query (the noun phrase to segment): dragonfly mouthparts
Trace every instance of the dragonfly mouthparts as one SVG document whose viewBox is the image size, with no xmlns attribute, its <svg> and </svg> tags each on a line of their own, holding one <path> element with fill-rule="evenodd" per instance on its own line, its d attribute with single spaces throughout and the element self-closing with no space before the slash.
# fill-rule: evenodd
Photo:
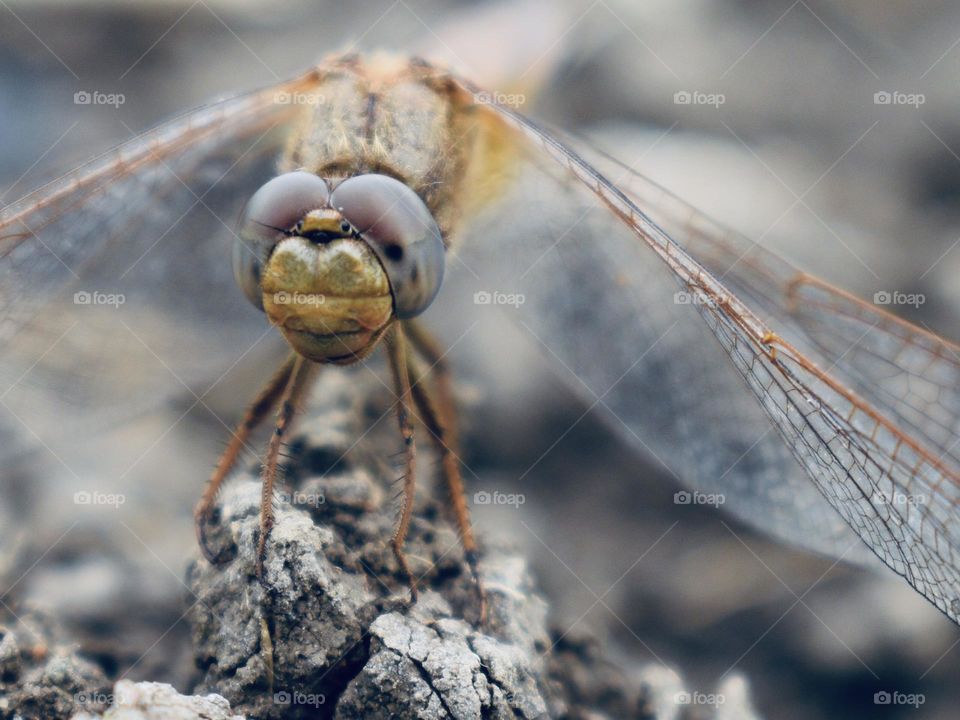
<svg viewBox="0 0 960 720">
<path fill-rule="evenodd" d="M 325 244 L 337 239 L 341 239 L 345 237 L 349 237 L 350 233 L 345 234 L 339 231 L 319 230 L 312 230 L 296 234 L 313 243 L 320 244 Z"/>
<path fill-rule="evenodd" d="M 316 244 L 324 244 L 336 239 L 351 237 L 353 233 L 353 228 L 338 211 L 330 208 L 310 211 L 296 226 L 294 235 L 302 237 Z"/>
</svg>

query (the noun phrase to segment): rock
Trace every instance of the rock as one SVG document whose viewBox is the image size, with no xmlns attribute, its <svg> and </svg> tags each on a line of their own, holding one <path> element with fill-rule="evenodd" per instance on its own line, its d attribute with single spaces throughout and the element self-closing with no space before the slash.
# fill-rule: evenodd
<svg viewBox="0 0 960 720">
<path fill-rule="evenodd" d="M 64 641 L 63 631 L 54 620 L 39 610 L 30 608 L 22 611 L 17 619 L 16 630 L 11 627 L 0 627 L 0 718 L 65 718 L 107 693 L 110 684 L 101 668 L 76 653 L 76 648 Z"/>
<path fill-rule="evenodd" d="M 213 694 L 202 696 L 187 696 L 179 694 L 171 685 L 163 683 L 143 682 L 136 683 L 128 680 L 120 680 L 114 687 L 113 692 L 110 696 L 111 706 L 101 715 L 82 712 L 73 716 L 73 720 L 244 720 L 243 716 L 233 714 L 227 701 L 223 697 Z"/>
<path fill-rule="evenodd" d="M 432 487 L 430 471 L 422 469 L 407 548 L 421 591 L 418 604 L 407 607 L 407 589 L 388 546 L 394 516 L 389 501 L 396 472 L 382 462 L 400 442 L 392 423 L 376 423 L 390 409 L 358 403 L 365 390 L 335 371 L 326 372 L 315 394 L 325 400 L 289 448 L 286 486 L 277 490 L 276 521 L 269 541 L 262 584 L 254 574 L 261 483 L 255 468 L 230 483 L 221 494 L 208 537 L 224 563 L 215 566 L 198 557 L 187 574 L 191 590 L 200 599 L 188 613 L 197 664 L 205 675 L 196 690 L 223 695 L 236 711 L 258 718 L 409 718 L 415 720 L 502 718 L 638 718 L 656 720 L 679 717 L 684 684 L 677 672 L 656 665 L 622 670 L 605 658 L 596 640 L 559 635 L 549 628 L 547 603 L 540 597 L 523 557 L 489 537 L 481 538 L 481 570 L 487 593 L 489 618 L 479 626 L 477 596 L 457 538 Z M 420 469 L 436 467 L 421 442 Z"/>
<path fill-rule="evenodd" d="M 531 664 L 529 652 L 517 645 L 492 639 L 463 621 L 440 617 L 435 606 L 425 612 L 419 611 L 410 615 L 391 613 L 379 616 L 369 628 L 372 638 L 370 659 L 347 687 L 337 706 L 336 718 L 482 718 L 545 717 L 547 712 L 545 694 L 541 692 L 542 662 Z"/>
<path fill-rule="evenodd" d="M 197 664 L 206 671 L 200 688 L 224 694 L 234 706 L 256 717 L 309 717 L 325 704 L 321 714 L 342 717 L 480 717 L 496 705 L 500 717 L 544 716 L 548 704 L 537 682 L 545 676 L 545 661 L 536 658 L 536 648 L 549 645 L 545 603 L 537 596 L 523 560 L 496 548 L 488 548 L 482 560 L 491 616 L 481 632 L 463 617 L 478 619 L 479 604 L 456 534 L 433 495 L 428 478 L 423 478 L 407 548 L 423 591 L 419 604 L 406 612 L 407 589 L 388 547 L 394 517 L 388 502 L 393 471 L 385 468 L 376 453 L 345 458 L 347 448 L 363 434 L 349 384 L 333 381 L 318 389 L 326 410 L 306 424 L 304 436 L 291 445 L 290 487 L 278 491 L 276 523 L 271 535 L 262 585 L 254 577 L 254 551 L 258 529 L 259 479 L 255 474 L 232 482 L 220 496 L 219 524 L 210 535 L 229 562 L 219 568 L 199 559 L 188 572 L 191 589 L 200 599 L 190 613 Z M 384 439 L 399 444 L 398 434 Z"/>
</svg>

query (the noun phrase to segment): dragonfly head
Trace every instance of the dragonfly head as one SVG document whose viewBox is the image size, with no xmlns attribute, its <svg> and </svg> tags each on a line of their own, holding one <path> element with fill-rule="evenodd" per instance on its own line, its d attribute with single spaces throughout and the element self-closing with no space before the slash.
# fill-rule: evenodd
<svg viewBox="0 0 960 720">
<path fill-rule="evenodd" d="M 414 317 L 426 309 L 439 291 L 444 269 L 444 245 L 438 226 L 418 194 L 402 183 L 387 176 L 371 174 L 354 176 L 334 185 L 311 173 L 297 171 L 276 177 L 258 190 L 248 203 L 234 249 L 235 277 L 250 301 L 266 313 L 297 352 L 315 361 L 348 363 L 366 356 L 393 320 Z"/>
</svg>

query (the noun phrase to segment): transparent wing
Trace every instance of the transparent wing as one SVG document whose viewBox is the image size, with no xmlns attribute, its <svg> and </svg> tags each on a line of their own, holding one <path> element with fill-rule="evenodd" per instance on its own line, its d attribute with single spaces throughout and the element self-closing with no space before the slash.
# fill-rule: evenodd
<svg viewBox="0 0 960 720">
<path fill-rule="evenodd" d="M 665 213 L 677 240 L 646 214 L 635 179 L 623 171 L 609 179 L 573 150 L 507 107 L 487 106 L 524 141 L 526 151 L 515 165 L 518 176 L 540 172 L 541 180 L 523 179 L 523 207 L 510 209 L 503 202 L 476 222 L 483 231 L 467 240 L 462 261 L 483 278 L 492 278 L 479 256 L 494 252 L 510 270 L 495 277 L 499 288 L 524 294 L 522 325 L 569 371 L 588 399 L 683 481 L 723 495 L 728 509 L 755 525 L 792 542 L 847 558 L 861 555 L 864 545 L 955 621 L 960 609 L 960 528 L 956 508 L 960 475 L 952 444 L 956 422 L 951 375 L 934 378 L 944 412 L 938 416 L 874 367 L 862 372 L 855 356 L 845 360 L 843 340 L 864 342 L 843 316 L 858 308 L 855 323 L 881 329 L 862 350 L 880 356 L 887 367 L 920 375 L 923 361 L 896 357 L 890 337 L 926 358 L 945 357 L 923 334 L 900 323 L 886 333 L 886 318 L 832 290 L 798 280 L 779 263 L 754 255 L 732 269 L 726 237 L 684 207 Z M 809 286 L 825 293 L 824 302 L 792 315 L 790 299 Z M 499 214 L 518 224 L 507 236 L 489 230 Z M 566 210 L 547 203 L 548 195 L 567 199 Z"/>
<path fill-rule="evenodd" d="M 28 432 L 17 435 L 44 435 L 39 426 L 45 418 L 74 416 L 87 430 L 115 416 L 156 404 L 172 391 L 202 392 L 203 381 L 218 375 L 256 346 L 266 327 L 261 315 L 244 303 L 231 277 L 230 250 L 238 208 L 275 170 L 273 165 L 287 132 L 306 105 L 289 101 L 307 96 L 319 80 L 313 72 L 288 82 L 201 108 L 152 130 L 91 161 L 0 211 L 0 397 L 7 412 L 2 422 Z M 5 453 L 17 445 L 5 439 Z"/>
<path fill-rule="evenodd" d="M 899 427 L 911 429 L 912 436 L 960 465 L 960 350 L 959 346 L 802 271 L 783 258 L 718 223 L 663 188 L 609 156 L 594 150 L 590 161 L 608 175 L 622 178 L 618 185 L 661 228 L 739 298 L 747 299 L 763 320 L 800 347 L 821 366 L 840 378 Z M 884 300 L 885 293 L 878 293 L 878 299 Z"/>
</svg>

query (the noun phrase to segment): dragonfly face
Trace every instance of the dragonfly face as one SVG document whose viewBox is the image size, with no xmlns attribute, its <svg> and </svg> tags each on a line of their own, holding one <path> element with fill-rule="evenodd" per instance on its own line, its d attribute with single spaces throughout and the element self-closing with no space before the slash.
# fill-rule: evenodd
<svg viewBox="0 0 960 720">
<path fill-rule="evenodd" d="M 331 188 L 329 182 L 303 170 L 280 175 L 261 187 L 249 201 L 234 247 L 234 271 L 238 283 L 251 303 L 263 310 L 297 352 L 315 362 L 350 363 L 367 356 L 394 319 L 411 319 L 426 310 L 440 289 L 444 267 L 444 245 L 439 228 L 422 200 L 405 184 L 384 175 L 366 174 L 348 178 Z"/>
</svg>

